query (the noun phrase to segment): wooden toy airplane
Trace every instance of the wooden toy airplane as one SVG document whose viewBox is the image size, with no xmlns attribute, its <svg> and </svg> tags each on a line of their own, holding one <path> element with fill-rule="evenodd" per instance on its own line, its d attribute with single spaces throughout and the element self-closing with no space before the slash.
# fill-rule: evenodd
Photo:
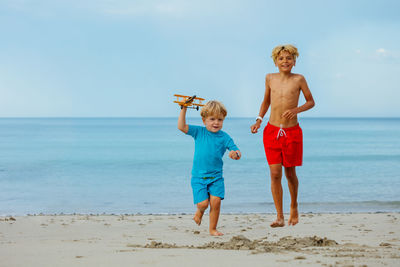
<svg viewBox="0 0 400 267">
<path fill-rule="evenodd" d="M 194 109 L 199 110 L 199 107 L 205 105 L 201 103 L 206 99 L 196 97 L 196 95 L 189 97 L 191 96 L 187 96 L 175 94 L 174 96 L 178 97 L 177 98 L 177 100 L 173 102 L 176 103 L 178 103 L 181 107 L 182 109 L 185 105 L 185 107 Z"/>
</svg>

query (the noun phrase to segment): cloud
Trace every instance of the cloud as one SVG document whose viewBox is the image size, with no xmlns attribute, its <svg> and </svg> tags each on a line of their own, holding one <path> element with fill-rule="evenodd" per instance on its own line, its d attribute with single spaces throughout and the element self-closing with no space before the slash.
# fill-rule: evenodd
<svg viewBox="0 0 400 267">
<path fill-rule="evenodd" d="M 355 48 L 354 53 L 362 58 L 369 60 L 378 60 L 378 62 L 387 60 L 390 61 L 397 62 L 395 61 L 400 60 L 400 51 L 396 50 L 390 50 L 386 48 L 381 47 L 374 50 L 370 50 L 365 52 L 365 50 L 363 51 L 360 49 L 356 49 Z"/>
<path fill-rule="evenodd" d="M 376 54 L 379 56 L 387 56 L 387 50 L 384 49 L 384 48 L 380 48 L 376 50 Z"/>
<path fill-rule="evenodd" d="M 395 62 L 399 62 L 397 61 L 400 60 L 400 51 L 395 50 L 391 50 L 384 48 L 379 48 L 375 50 L 375 52 L 374 57 L 378 59 L 379 60 L 386 60 Z"/>
</svg>

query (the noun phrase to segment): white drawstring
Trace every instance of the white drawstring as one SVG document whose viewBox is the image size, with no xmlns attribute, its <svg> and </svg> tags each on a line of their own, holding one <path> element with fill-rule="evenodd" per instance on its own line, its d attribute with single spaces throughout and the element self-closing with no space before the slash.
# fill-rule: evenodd
<svg viewBox="0 0 400 267">
<path fill-rule="evenodd" d="M 277 135 L 277 139 L 279 139 L 279 137 L 283 137 L 284 134 L 286 138 L 286 133 L 283 128 L 282 126 L 284 125 L 280 124 L 280 130 L 279 130 Z"/>
</svg>

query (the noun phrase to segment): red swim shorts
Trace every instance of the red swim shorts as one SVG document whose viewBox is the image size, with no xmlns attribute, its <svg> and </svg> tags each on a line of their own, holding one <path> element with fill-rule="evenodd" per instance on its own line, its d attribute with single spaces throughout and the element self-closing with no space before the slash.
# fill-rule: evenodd
<svg viewBox="0 0 400 267">
<path fill-rule="evenodd" d="M 302 130 L 298 124 L 295 126 L 287 128 L 283 128 L 277 127 L 268 123 L 264 130 L 263 135 L 263 141 L 267 160 L 269 165 L 276 164 L 281 164 L 285 167 L 301 166 L 302 164 L 303 145 Z"/>
</svg>

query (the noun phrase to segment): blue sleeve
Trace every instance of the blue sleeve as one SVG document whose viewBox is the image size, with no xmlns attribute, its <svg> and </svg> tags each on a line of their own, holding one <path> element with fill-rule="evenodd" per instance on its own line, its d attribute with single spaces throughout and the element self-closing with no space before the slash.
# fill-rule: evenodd
<svg viewBox="0 0 400 267">
<path fill-rule="evenodd" d="M 235 151 L 240 149 L 235 145 L 235 144 L 232 138 L 228 135 L 227 134 L 227 139 L 226 146 L 229 151 L 233 150 Z"/>
<path fill-rule="evenodd" d="M 188 125 L 189 128 L 188 129 L 187 135 L 189 135 L 193 137 L 194 138 L 196 138 L 199 132 L 199 131 L 201 128 L 200 126 Z"/>
</svg>

